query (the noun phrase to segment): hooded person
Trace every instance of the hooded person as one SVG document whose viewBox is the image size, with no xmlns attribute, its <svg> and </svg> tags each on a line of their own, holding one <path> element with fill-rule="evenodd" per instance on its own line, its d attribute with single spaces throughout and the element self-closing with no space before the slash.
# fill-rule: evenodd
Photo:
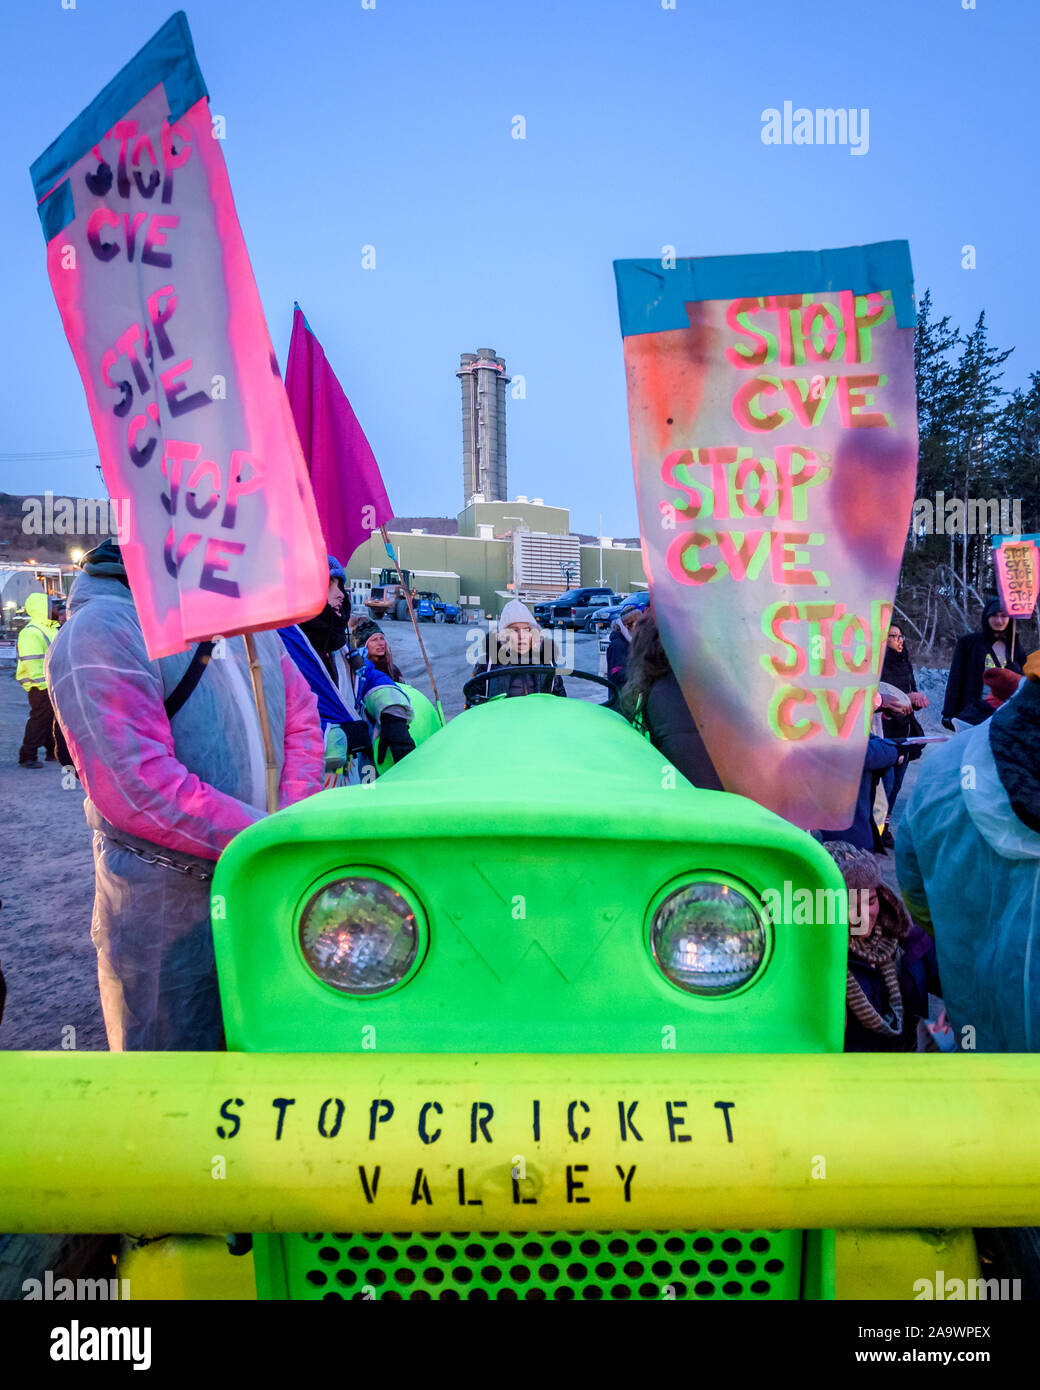
<svg viewBox="0 0 1040 1390">
<path fill-rule="evenodd" d="M 992 598 L 984 607 L 978 630 L 964 635 L 957 641 L 950 668 L 942 713 L 942 724 L 952 731 L 954 718 L 962 718 L 962 712 L 973 707 L 983 694 L 983 680 L 985 671 L 992 668 L 1004 668 L 1022 673 L 1025 655 L 1017 637 L 1012 651 L 1012 625 L 999 598 Z"/>
<path fill-rule="evenodd" d="M 1034 652 L 1025 663 L 1025 679 L 990 719 L 943 744 L 922 761 L 896 844 L 896 869 L 902 895 L 913 917 L 934 934 L 948 1015 L 957 1035 L 981 1052 L 1040 1052 L 1040 681 L 1040 652 Z"/>
<path fill-rule="evenodd" d="M 25 608 L 28 620 L 18 633 L 16 679 L 25 691 L 29 702 L 29 712 L 19 753 L 19 767 L 36 770 L 42 766 L 38 759 L 38 748 L 44 747 L 46 761 L 58 761 L 54 736 L 54 714 L 45 676 L 45 657 L 58 631 L 58 624 L 52 614 L 52 600 L 44 592 L 33 592 L 26 597 Z"/>
<path fill-rule="evenodd" d="M 408 695 L 389 674 L 381 670 L 361 651 L 353 651 L 349 644 L 351 607 L 344 568 L 335 557 L 329 556 L 329 590 L 326 605 L 315 617 L 278 631 L 284 647 L 316 696 L 324 741 L 325 786 L 371 781 L 377 769 L 382 771 L 415 749 L 410 727 L 414 713 Z"/>
<path fill-rule="evenodd" d="M 547 639 L 530 609 L 519 600 L 511 599 L 505 603 L 494 631 L 489 634 L 485 659 L 476 669 L 502 674 L 486 683 L 487 699 L 499 696 L 517 697 L 537 693 L 544 693 L 564 697 L 567 693 L 560 675 L 524 670 L 525 667 L 554 665 L 551 639 Z"/>
<path fill-rule="evenodd" d="M 620 687 L 625 684 L 629 651 L 636 625 L 645 610 L 636 604 L 626 603 L 621 607 L 618 618 L 612 624 L 606 652 L 606 675 Z"/>
<path fill-rule="evenodd" d="M 916 1050 L 917 1024 L 929 1018 L 929 995 L 942 996 L 934 944 L 925 932 L 913 922 L 898 894 L 884 882 L 880 861 L 875 855 L 846 841 L 832 841 L 824 845 L 841 873 L 849 894 L 849 920 L 845 1052 Z"/>
<path fill-rule="evenodd" d="M 224 1044 L 210 916 L 210 886 L 215 860 L 238 832 L 266 815 L 264 750 L 243 637 L 227 638 L 209 660 L 212 643 L 150 661 L 118 545 L 109 539 L 86 556 L 69 598 L 69 618 L 49 649 L 46 670 L 57 716 L 86 795 L 85 814 L 93 835 L 96 889 L 91 934 L 98 953 L 99 988 L 110 1050 L 217 1050 Z M 313 696 L 272 631 L 254 634 L 279 774 L 278 805 L 285 807 L 321 789 L 322 738 Z"/>
</svg>

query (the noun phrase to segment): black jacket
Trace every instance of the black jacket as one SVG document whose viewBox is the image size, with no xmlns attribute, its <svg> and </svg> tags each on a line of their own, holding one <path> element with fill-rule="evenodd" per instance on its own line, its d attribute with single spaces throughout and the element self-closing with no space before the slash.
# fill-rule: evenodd
<svg viewBox="0 0 1040 1390">
<path fill-rule="evenodd" d="M 620 687 L 625 683 L 630 642 L 615 629 L 611 634 L 606 651 L 606 675 Z"/>
<path fill-rule="evenodd" d="M 910 658 L 905 651 L 899 652 L 886 646 L 880 681 L 892 685 L 908 695 L 918 690 Z M 921 735 L 923 731 L 913 714 L 906 716 L 899 715 L 892 711 L 882 710 L 882 727 L 886 738 L 902 738 Z"/>
<path fill-rule="evenodd" d="M 724 789 L 684 698 L 676 676 L 671 671 L 650 687 L 646 702 L 645 719 L 651 742 L 680 772 L 694 787 L 720 791 Z"/>
<path fill-rule="evenodd" d="M 964 708 L 980 698 L 983 693 L 983 678 L 988 656 L 992 664 L 1005 667 L 1021 673 L 1026 657 L 1016 636 L 1015 647 L 1012 659 L 999 662 L 993 653 L 992 644 L 995 639 L 988 623 L 989 617 L 1003 609 L 1000 600 L 992 599 L 986 604 L 978 631 L 964 635 L 957 641 L 949 674 L 942 714 L 943 719 L 958 717 Z M 1005 659 L 1011 639 L 1011 623 L 1004 629 Z"/>
</svg>

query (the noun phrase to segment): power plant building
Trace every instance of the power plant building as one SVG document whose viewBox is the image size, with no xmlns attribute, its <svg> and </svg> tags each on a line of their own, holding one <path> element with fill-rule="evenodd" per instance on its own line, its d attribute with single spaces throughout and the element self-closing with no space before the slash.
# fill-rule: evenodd
<svg viewBox="0 0 1040 1390">
<path fill-rule="evenodd" d="M 601 538 L 600 544 L 586 544 L 570 531 L 569 510 L 522 497 L 513 500 L 492 502 L 477 498 L 457 516 L 458 534 L 440 535 L 420 530 L 387 530 L 401 567 L 410 570 L 415 588 L 435 591 L 475 616 L 496 617 L 508 599 L 516 597 L 528 603 L 558 595 L 572 587 L 604 585 L 625 593 L 647 588 L 640 547 L 615 544 L 611 538 Z M 378 533 L 355 552 L 346 570 L 355 602 L 364 602 L 364 595 L 390 561 Z"/>
<path fill-rule="evenodd" d="M 529 603 L 559 595 L 572 587 L 602 585 L 623 593 L 647 588 L 640 546 L 615 544 L 611 538 L 601 537 L 598 545 L 588 545 L 571 532 L 569 510 L 521 495 L 508 500 L 506 468 L 506 361 L 484 347 L 475 353 L 462 353 L 458 372 L 462 392 L 463 508 L 458 514 L 456 534 L 434 534 L 422 529 L 388 530 L 400 566 L 410 571 L 414 588 L 437 591 L 444 600 L 459 604 L 471 616 L 496 617 L 507 600 L 515 597 Z M 390 560 L 378 534 L 357 550 L 346 568 L 354 602 L 360 603 Z"/>
<path fill-rule="evenodd" d="M 507 496 L 506 459 L 506 386 L 510 379 L 506 374 L 504 359 L 495 355 L 494 350 L 483 348 L 475 353 L 462 353 L 458 373 L 462 390 L 462 405 L 464 506 L 477 494 L 491 501 L 505 500 Z"/>
</svg>

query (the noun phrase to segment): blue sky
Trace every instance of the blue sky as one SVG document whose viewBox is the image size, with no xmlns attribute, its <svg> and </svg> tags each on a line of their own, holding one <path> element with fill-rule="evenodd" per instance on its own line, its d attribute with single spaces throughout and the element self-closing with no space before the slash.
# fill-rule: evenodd
<svg viewBox="0 0 1040 1390">
<path fill-rule="evenodd" d="M 630 536 L 636 528 L 621 342 L 611 260 L 657 256 L 670 243 L 680 256 L 811 249 L 907 237 L 918 287 L 966 328 L 985 307 L 995 344 L 1015 347 L 1005 383 L 1018 386 L 1040 365 L 1040 327 L 1033 311 L 1037 212 L 1033 99 L 1040 7 L 1034 0 L 912 0 L 783 0 L 676 0 L 672 11 L 656 0 L 380 0 L 368 11 L 356 0 L 213 0 L 186 8 L 214 113 L 226 117 L 225 160 L 273 340 L 284 366 L 294 298 L 305 308 L 373 445 L 398 515 L 455 514 L 462 502 L 458 353 L 492 346 L 526 382 L 526 399 L 508 402 L 509 489 L 570 507 L 574 528 Z M 12 13 L 5 26 L 0 190 L 7 272 L 0 360 L 5 384 L 0 489 L 99 495 L 94 458 L 45 461 L 38 455 L 93 448 L 86 403 L 46 277 L 44 248 L 27 166 L 173 12 L 169 1 L 41 0 Z M 762 110 L 794 106 L 869 108 L 869 149 L 762 144 Z M 961 269 L 962 245 L 976 247 L 977 269 Z M 376 269 L 361 269 L 362 246 L 376 247 Z M 526 139 L 511 138 L 514 115 L 526 119 Z"/>
</svg>

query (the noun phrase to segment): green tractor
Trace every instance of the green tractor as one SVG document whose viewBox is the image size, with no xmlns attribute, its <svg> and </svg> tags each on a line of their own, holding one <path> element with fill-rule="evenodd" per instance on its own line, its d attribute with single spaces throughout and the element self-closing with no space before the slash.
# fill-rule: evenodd
<svg viewBox="0 0 1040 1390">
<path fill-rule="evenodd" d="M 1038 1101 L 1040 1067 L 1035 1057 L 842 1056 L 848 903 L 834 863 L 811 837 L 745 798 L 694 789 L 610 707 L 537 694 L 477 702 L 372 785 L 330 790 L 256 823 L 224 851 L 213 884 L 213 924 L 228 1047 L 226 1054 L 11 1054 L 0 1110 L 0 1229 L 250 1232 L 231 1238 L 181 1235 L 126 1249 L 120 1268 L 137 1298 L 668 1300 L 912 1298 L 919 1279 L 979 1276 L 971 1225 L 1027 1225 L 1038 1218 L 1037 1149 L 1019 1115 Z M 45 1114 L 53 1139 L 25 1172 L 17 1138 Z"/>
</svg>

